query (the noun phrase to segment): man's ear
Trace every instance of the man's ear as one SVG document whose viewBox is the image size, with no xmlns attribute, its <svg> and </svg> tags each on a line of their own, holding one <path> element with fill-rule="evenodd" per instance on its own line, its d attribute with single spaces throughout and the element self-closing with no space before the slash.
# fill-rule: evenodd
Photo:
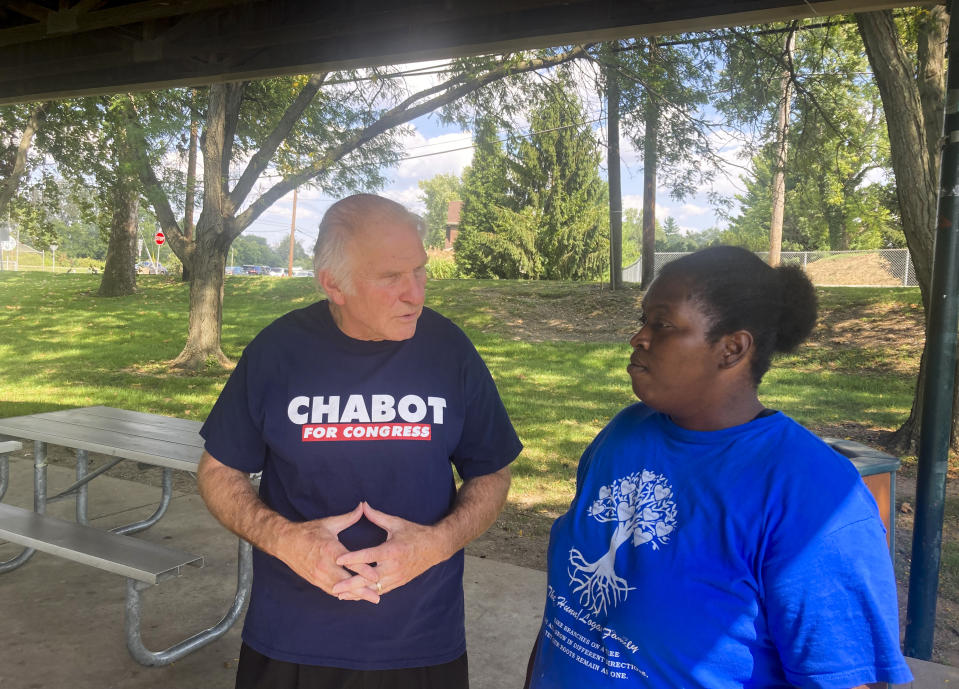
<svg viewBox="0 0 959 689">
<path fill-rule="evenodd" d="M 752 334 L 745 330 L 740 330 L 724 336 L 720 339 L 720 348 L 719 352 L 720 356 L 719 367 L 723 369 L 731 369 L 737 367 L 741 363 L 747 361 L 753 348 L 753 339 Z"/>
<path fill-rule="evenodd" d="M 345 294 L 329 271 L 322 270 L 317 273 L 316 280 L 327 296 L 333 303 L 342 306 L 345 302 Z"/>
</svg>

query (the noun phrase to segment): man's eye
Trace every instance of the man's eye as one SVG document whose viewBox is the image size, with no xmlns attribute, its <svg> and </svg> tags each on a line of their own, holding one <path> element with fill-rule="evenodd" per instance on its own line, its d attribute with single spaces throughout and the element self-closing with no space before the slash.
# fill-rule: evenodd
<svg viewBox="0 0 959 689">
<path fill-rule="evenodd" d="M 639 324 L 640 328 L 644 327 L 647 323 L 647 316 L 644 314 L 639 317 Z"/>
</svg>

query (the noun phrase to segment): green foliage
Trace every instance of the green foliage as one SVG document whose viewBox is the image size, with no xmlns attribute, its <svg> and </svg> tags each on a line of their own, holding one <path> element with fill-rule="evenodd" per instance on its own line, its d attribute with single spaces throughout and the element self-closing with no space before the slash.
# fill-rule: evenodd
<svg viewBox="0 0 959 689">
<path fill-rule="evenodd" d="M 232 265 L 262 265 L 286 267 L 289 261 L 289 240 L 280 240 L 276 245 L 270 246 L 266 239 L 260 236 L 249 234 L 244 234 L 234 240 L 229 257 Z M 312 259 L 298 242 L 294 242 L 294 264 L 303 265 L 311 263 Z"/>
<path fill-rule="evenodd" d="M 672 198 L 682 199 L 699 192 L 715 174 L 711 161 L 715 154 L 709 139 L 709 128 L 702 119 L 700 111 L 714 92 L 713 79 L 719 52 L 716 42 L 702 39 L 702 35 L 685 34 L 678 36 L 659 36 L 654 39 L 644 38 L 631 39 L 612 44 L 619 50 L 604 54 L 603 60 L 614 66 L 620 88 L 621 132 L 639 152 L 645 149 L 649 117 L 656 119 L 657 164 L 655 172 L 658 185 L 668 187 Z"/>
<path fill-rule="evenodd" d="M 877 87 L 867 75 L 870 69 L 856 27 L 837 22 L 818 28 L 798 31 L 792 66 L 796 96 L 791 108 L 786 175 L 786 202 L 783 226 L 783 250 L 827 250 L 868 249 L 902 245 L 902 235 L 897 226 L 898 208 L 888 182 L 874 180 L 891 178 L 887 132 Z M 785 68 L 782 33 L 758 35 L 732 30 L 727 33 L 727 55 L 722 77 L 723 94 L 716 103 L 719 109 L 754 132 L 760 145 L 753 149 L 751 174 L 743 179 L 747 192 L 737 197 L 741 207 L 724 236 L 724 241 L 755 250 L 768 250 L 772 182 L 775 166 L 775 114 L 779 101 L 779 81 Z"/>
<path fill-rule="evenodd" d="M 477 138 L 479 142 L 472 166 L 464 175 L 462 194 L 464 205 L 455 255 L 462 274 L 483 277 L 546 279 L 589 279 L 601 277 L 608 262 L 608 219 L 606 186 L 597 172 L 601 157 L 591 131 L 583 123 L 586 118 L 568 73 L 559 69 L 552 80 L 536 86 L 530 95 L 529 127 L 536 133 L 529 137 L 509 136 L 507 151 L 503 151 L 488 122 L 482 123 Z"/>
<path fill-rule="evenodd" d="M 428 279 L 452 279 L 458 277 L 458 273 L 455 261 L 451 253 L 433 251 L 429 253 L 428 262 L 426 268 Z"/>
<path fill-rule="evenodd" d="M 428 232 L 425 244 L 429 248 L 444 248 L 445 242 L 449 203 L 459 199 L 461 182 L 457 176 L 450 174 L 439 174 L 427 180 L 421 180 L 418 184 L 422 192 L 420 199 L 425 202 L 426 208 L 424 219 Z"/>
</svg>

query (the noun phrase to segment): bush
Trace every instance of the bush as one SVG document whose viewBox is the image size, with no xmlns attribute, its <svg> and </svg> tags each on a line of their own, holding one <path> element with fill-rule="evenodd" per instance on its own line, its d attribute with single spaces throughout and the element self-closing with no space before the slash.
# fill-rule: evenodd
<svg viewBox="0 0 959 689">
<path fill-rule="evenodd" d="M 457 269 L 452 252 L 443 251 L 430 251 L 427 266 L 426 265 L 428 279 L 452 279 L 458 277 Z"/>
</svg>

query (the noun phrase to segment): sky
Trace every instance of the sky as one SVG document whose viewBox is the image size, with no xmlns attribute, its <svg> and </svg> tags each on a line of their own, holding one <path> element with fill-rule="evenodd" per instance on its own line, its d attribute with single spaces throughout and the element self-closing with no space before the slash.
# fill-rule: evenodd
<svg viewBox="0 0 959 689">
<path fill-rule="evenodd" d="M 459 176 L 470 163 L 473 155 L 471 132 L 454 125 L 447 125 L 430 116 L 423 116 L 411 122 L 411 134 L 406 139 L 406 157 L 412 158 L 382 172 L 388 184 L 376 192 L 395 200 L 417 213 L 424 213 L 425 207 L 418 183 L 439 174 L 453 174 Z M 685 233 L 696 232 L 724 224 L 710 204 L 706 190 L 682 201 L 673 200 L 664 187 L 657 190 L 657 220 L 661 223 L 671 216 Z M 296 237 L 303 247 L 310 253 L 316 237 L 318 224 L 327 207 L 336 200 L 319 190 L 302 188 L 297 193 L 296 220 Z M 256 220 L 246 232 L 265 237 L 271 245 L 288 241 L 291 226 L 293 197 L 292 192 L 275 203 Z M 714 149 L 732 163 L 716 176 L 711 191 L 731 199 L 743 190 L 739 176 L 743 172 L 738 145 L 718 132 L 713 134 Z M 642 156 L 621 136 L 621 176 L 624 209 L 642 207 Z M 585 102 L 586 111 L 597 113 L 598 122 L 591 125 L 597 130 L 597 139 L 604 142 L 606 124 L 602 104 Z M 601 175 L 606 178 L 606 162 L 604 153 Z"/>
</svg>

